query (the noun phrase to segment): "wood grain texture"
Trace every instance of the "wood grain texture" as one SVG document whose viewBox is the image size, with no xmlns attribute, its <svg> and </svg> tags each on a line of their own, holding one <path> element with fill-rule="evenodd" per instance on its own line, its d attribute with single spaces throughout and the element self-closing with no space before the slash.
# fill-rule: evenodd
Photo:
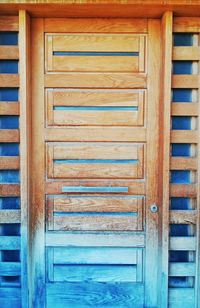
<svg viewBox="0 0 200 308">
<path fill-rule="evenodd" d="M 195 184 L 170 184 L 170 195 L 173 197 L 196 197 L 197 193 L 197 185 Z"/>
<path fill-rule="evenodd" d="M 200 54 L 199 47 L 195 46 L 188 46 L 184 47 L 183 46 L 179 47 L 175 47 L 173 48 L 173 52 L 172 56 L 173 60 L 177 60 L 182 61 L 191 60 L 195 61 L 196 60 L 198 61 L 200 58 Z"/>
<path fill-rule="evenodd" d="M 171 111 L 173 116 L 198 116 L 198 104 L 196 103 L 172 103 L 172 109 Z"/>
<path fill-rule="evenodd" d="M 1 307 L 5 307 L 6 306 L 8 308 L 16 307 L 20 307 L 21 305 L 21 292 L 20 288 L 8 287 L 1 287 L 0 290 L 0 303 Z M 9 302 L 8 300 L 9 298 Z"/>
<path fill-rule="evenodd" d="M 171 210 L 170 213 L 170 223 L 173 224 L 191 224 L 195 225 L 197 221 L 197 212 L 194 210 Z"/>
<path fill-rule="evenodd" d="M 18 59 L 19 59 L 19 51 L 17 46 L 0 46 L 0 59 L 2 60 L 15 59 L 13 60 Z"/>
<path fill-rule="evenodd" d="M 171 237 L 170 240 L 170 246 L 169 244 L 170 250 L 188 251 L 194 251 L 196 248 L 196 238 L 194 237 Z"/>
<path fill-rule="evenodd" d="M 172 308 L 179 308 L 194 307 L 194 288 L 170 288 L 169 291 L 169 307 Z"/>
<path fill-rule="evenodd" d="M 195 158 L 187 157 L 189 158 L 181 157 L 172 157 L 170 161 L 170 166 L 171 170 L 197 170 L 197 160 L 196 156 Z"/>
<path fill-rule="evenodd" d="M 0 170 L 18 170 L 19 168 L 20 163 L 19 161 L 19 157 L 15 156 L 1 156 L 0 165 Z"/>
<path fill-rule="evenodd" d="M 8 16 L 1 16 L 0 19 L 0 31 L 18 31 L 18 16 L 10 16 L 6 15 Z"/>
<path fill-rule="evenodd" d="M 19 75 L 17 74 L 0 74 L 0 83 L 1 87 L 7 88 L 12 87 L 19 87 Z"/>
<path fill-rule="evenodd" d="M 1 236 L 0 247 L 1 250 L 20 250 L 21 243 L 20 242 L 20 236 Z M 2 289 L 3 288 L 0 288 L 0 293 Z"/>
<path fill-rule="evenodd" d="M 19 196 L 20 194 L 20 185 L 16 184 L 0 184 L 0 196 L 4 197 L 8 197 L 11 196 L 9 197 Z"/>
<path fill-rule="evenodd" d="M 170 265 L 169 272 L 169 276 L 174 277 L 188 277 L 195 276 L 195 263 L 191 262 L 171 262 Z"/>
<path fill-rule="evenodd" d="M 200 21 L 199 17 L 177 17 L 175 18 L 174 19 L 173 31 L 176 32 L 190 32 L 188 33 L 195 32 L 193 33 L 198 32 L 196 33 L 200 32 Z"/>
<path fill-rule="evenodd" d="M 198 132 L 195 130 L 174 130 L 172 131 L 171 132 L 171 142 L 174 143 L 191 143 L 191 142 L 196 144 L 197 142 L 198 144 Z"/>
<path fill-rule="evenodd" d="M 199 75 L 187 75 L 181 74 L 183 75 L 173 75 L 172 78 L 172 88 L 186 88 L 190 89 L 194 88 L 194 89 L 199 87 Z"/>
<path fill-rule="evenodd" d="M 20 223 L 21 219 L 20 214 L 21 216 L 21 211 L 19 210 L 0 210 L 0 223 L 5 224 L 9 223 L 10 224 Z"/>
<path fill-rule="evenodd" d="M 19 142 L 20 137 L 19 134 L 19 130 L 15 129 L 3 129 L 1 130 L 0 131 L 0 142 L 7 143 Z"/>
<path fill-rule="evenodd" d="M 19 105 L 18 101 L 17 103 L 11 102 L 13 103 L 4 102 L 0 102 L 0 115 L 19 115 Z"/>
</svg>

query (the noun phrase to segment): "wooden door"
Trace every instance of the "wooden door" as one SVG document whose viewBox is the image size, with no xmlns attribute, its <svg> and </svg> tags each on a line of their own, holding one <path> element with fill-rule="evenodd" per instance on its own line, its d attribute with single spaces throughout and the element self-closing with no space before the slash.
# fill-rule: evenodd
<svg viewBox="0 0 200 308">
<path fill-rule="evenodd" d="M 159 92 L 160 52 L 160 24 L 159 20 L 133 19 L 36 19 L 32 20 L 32 169 L 31 177 L 32 187 L 31 230 L 32 254 L 32 288 L 33 307 L 82 307 L 157 307 L 158 236 L 159 214 Z"/>
</svg>

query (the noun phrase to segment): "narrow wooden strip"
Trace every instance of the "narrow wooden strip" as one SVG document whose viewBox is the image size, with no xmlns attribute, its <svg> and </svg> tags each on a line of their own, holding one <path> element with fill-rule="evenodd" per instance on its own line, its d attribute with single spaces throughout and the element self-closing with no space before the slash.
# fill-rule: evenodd
<svg viewBox="0 0 200 308">
<path fill-rule="evenodd" d="M 195 292 L 194 288 L 169 288 L 169 308 L 185 308 L 194 307 L 194 304 Z"/>
<path fill-rule="evenodd" d="M 21 266 L 20 262 L 0 262 L 0 276 L 20 276 L 21 270 Z"/>
<path fill-rule="evenodd" d="M 199 75 L 191 75 L 187 74 L 189 75 L 173 75 L 172 78 L 172 88 L 187 88 L 191 89 L 194 88 L 194 89 L 199 87 Z"/>
<path fill-rule="evenodd" d="M 15 102 L 9 103 L 11 102 L 0 102 L 0 115 L 19 115 L 19 103 L 17 102 L 13 103 Z"/>
<path fill-rule="evenodd" d="M 14 184 L 0 184 L 0 196 L 4 197 L 8 196 L 12 197 L 11 196 L 15 197 L 13 196 L 19 196 L 20 194 L 20 185 Z"/>
<path fill-rule="evenodd" d="M 19 50 L 17 46 L 0 46 L 0 59 L 2 60 L 13 59 L 15 60 L 19 59 Z"/>
<path fill-rule="evenodd" d="M 196 224 L 197 220 L 197 211 L 195 210 L 171 210 L 170 213 L 170 223 L 173 224 Z"/>
<path fill-rule="evenodd" d="M 15 142 L 19 142 L 19 130 L 15 129 L 4 129 L 0 130 L 0 142 L 6 143 Z"/>
<path fill-rule="evenodd" d="M 170 196 L 173 197 L 196 197 L 197 193 L 197 186 L 194 184 L 171 184 L 170 187 Z"/>
<path fill-rule="evenodd" d="M 198 132 L 195 130 L 174 130 L 172 131 L 171 132 L 171 143 L 197 143 L 198 141 Z"/>
<path fill-rule="evenodd" d="M 19 75 L 17 74 L 0 74 L 0 86 L 1 88 L 6 87 L 4 88 L 9 87 L 19 87 Z"/>
<path fill-rule="evenodd" d="M 75 247 L 61 248 L 57 247 L 59 248 L 54 248 L 54 256 L 53 263 L 56 264 L 113 264 L 128 264 L 130 265 L 137 264 L 137 257 L 138 249 L 133 248 L 103 247 Z"/>
<path fill-rule="evenodd" d="M 195 32 L 200 32 L 200 21 L 199 17 L 176 17 L 174 18 L 173 31 L 176 32 L 190 32 L 188 33 Z"/>
<path fill-rule="evenodd" d="M 90 142 L 92 141 L 96 142 L 97 141 L 102 141 L 102 142 L 106 141 L 138 142 L 142 142 L 146 141 L 146 128 L 128 127 L 80 127 L 82 128 L 76 127 L 66 127 L 65 129 L 61 128 L 57 129 L 51 128 L 45 129 L 45 137 L 46 141 L 82 141 L 80 142 L 86 141 Z"/>
<path fill-rule="evenodd" d="M 170 164 L 170 169 L 173 170 L 197 170 L 197 158 L 189 157 L 188 158 L 182 157 L 171 157 Z"/>
<path fill-rule="evenodd" d="M 0 223 L 6 224 L 7 223 L 20 223 L 21 219 L 21 211 L 19 210 L 0 210 Z"/>
<path fill-rule="evenodd" d="M 0 170 L 10 170 L 14 169 L 15 170 L 19 169 L 19 157 L 15 156 L 1 156 L 0 161 Z"/>
<path fill-rule="evenodd" d="M 197 60 L 197 62 L 200 58 L 200 52 L 199 47 L 195 46 L 188 46 L 184 47 L 180 46 L 182 47 L 174 47 L 173 50 L 173 60 L 177 60 L 181 61 L 190 60 L 192 61 Z"/>
<path fill-rule="evenodd" d="M 178 250 L 185 251 L 189 250 L 190 251 L 194 251 L 196 248 L 196 237 L 171 237 L 170 240 L 170 250 Z"/>
<path fill-rule="evenodd" d="M 116 88 L 121 89 L 125 88 L 138 89 L 142 89 L 146 88 L 146 74 L 123 73 L 68 73 L 64 74 L 45 74 L 44 78 L 45 87 L 54 87 L 61 88 L 65 87 L 78 88 Z"/>
<path fill-rule="evenodd" d="M 20 236 L 1 236 L 0 245 L 0 250 L 20 250 Z M 0 289 L 1 291 L 1 287 Z"/>
<path fill-rule="evenodd" d="M 120 234 L 118 233 L 115 234 L 111 233 L 97 233 L 99 232 L 93 234 L 84 232 L 84 234 L 78 233 L 74 233 L 61 234 L 55 233 L 46 233 L 46 247 L 67 247 L 71 246 L 86 247 L 102 247 L 100 246 L 109 247 L 144 247 L 144 235 L 139 233 L 127 233 L 125 232 Z"/>
<path fill-rule="evenodd" d="M 185 262 L 180 262 L 182 263 L 176 262 L 171 262 L 169 266 L 169 276 L 174 277 L 186 277 L 195 276 L 195 263 Z"/>
<path fill-rule="evenodd" d="M 147 33 L 147 19 L 135 19 L 133 18 L 129 19 L 117 18 L 113 19 L 105 18 L 106 19 L 98 18 L 80 18 L 76 19 L 68 18 L 45 18 L 45 22 L 44 31 L 47 32 L 55 32 L 56 28 L 56 32 L 73 33 L 73 32 L 88 33 Z"/>
<path fill-rule="evenodd" d="M 198 103 L 172 103 L 172 116 L 198 116 Z"/>
<path fill-rule="evenodd" d="M 0 19 L 0 31 L 18 31 L 18 16 L 1 16 Z"/>
<path fill-rule="evenodd" d="M 6 286 L 6 287 L 1 286 L 0 291 L 0 306 L 3 307 L 9 307 L 7 308 L 16 307 L 20 307 L 21 305 L 21 289 L 19 288 L 10 287 Z"/>
</svg>

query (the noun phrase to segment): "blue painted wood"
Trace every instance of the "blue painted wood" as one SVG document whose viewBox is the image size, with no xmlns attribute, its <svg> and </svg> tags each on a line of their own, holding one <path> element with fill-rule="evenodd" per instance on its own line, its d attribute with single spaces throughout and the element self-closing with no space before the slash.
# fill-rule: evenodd
<svg viewBox="0 0 200 308">
<path fill-rule="evenodd" d="M 0 209 L 20 209 L 20 198 L 18 197 L 0 197 Z"/>
<path fill-rule="evenodd" d="M 88 282 L 86 283 L 51 283 L 47 284 L 47 308 L 95 308 L 93 307 L 103 308 L 107 307 L 112 308 L 144 308 L 143 297 L 144 299 L 144 285 L 139 283 L 100 283 Z"/>
<path fill-rule="evenodd" d="M 191 182 L 190 175 L 190 171 L 186 170 L 174 170 L 172 171 L 171 172 L 171 181 L 170 181 L 171 183 L 182 184 L 190 184 Z"/>
<path fill-rule="evenodd" d="M 135 56 L 133 57 L 137 56 L 137 57 L 139 56 L 139 52 L 104 52 L 86 51 L 54 51 L 53 54 L 55 56 Z"/>
<path fill-rule="evenodd" d="M 79 163 L 92 164 L 90 163 L 95 164 L 95 163 L 98 164 L 100 163 L 105 164 L 137 164 L 138 162 L 138 160 L 136 159 L 132 160 L 124 159 L 90 159 L 57 159 L 53 161 L 55 162 L 53 163 L 58 164 L 68 164 L 66 163 L 73 164 Z"/>
<path fill-rule="evenodd" d="M 191 208 L 190 205 L 191 198 L 190 200 L 190 198 L 182 197 L 171 197 L 170 200 L 170 209 L 173 210 L 187 210 Z"/>
<path fill-rule="evenodd" d="M 190 130 L 191 128 L 191 119 L 193 119 L 189 116 L 173 116 L 172 119 L 172 129 L 175 130 Z"/>
<path fill-rule="evenodd" d="M 20 179 L 19 180 L 20 174 L 19 176 L 19 171 L 15 170 L 0 170 L 0 183 L 9 184 L 15 184 L 19 183 Z"/>
<path fill-rule="evenodd" d="M 21 264 L 18 262 L 0 262 L 0 276 L 20 276 L 21 268 Z"/>
<path fill-rule="evenodd" d="M 192 90 L 190 89 L 173 89 L 172 93 L 173 95 L 172 99 L 174 103 L 175 102 L 191 102 L 193 101 L 192 94 Z"/>
<path fill-rule="evenodd" d="M 190 157 L 191 155 L 191 144 L 178 144 L 174 143 L 176 144 L 172 144 L 171 152 L 171 156 L 175 157 L 179 156 L 180 157 Z"/>
<path fill-rule="evenodd" d="M 0 250 L 19 250 L 20 248 L 20 236 L 1 236 L 0 241 Z"/>
<path fill-rule="evenodd" d="M 173 45 L 176 46 L 192 46 L 193 44 L 193 36 L 194 38 L 193 34 L 189 33 L 175 33 L 173 37 Z"/>
<path fill-rule="evenodd" d="M 63 186 L 62 188 L 62 192 L 90 192 L 101 193 L 99 192 L 106 193 L 113 193 L 128 192 L 128 187 L 124 186 L 95 186 L 91 187 L 83 186 Z"/>
<path fill-rule="evenodd" d="M 173 74 L 192 74 L 193 72 L 193 61 L 173 61 Z"/>
<path fill-rule="evenodd" d="M 20 288 L 13 288 L 5 287 L 1 287 L 0 290 L 0 307 L 3 308 L 21 308 L 21 292 Z"/>
<path fill-rule="evenodd" d="M 13 102 L 11 101 L 15 102 L 18 101 L 18 94 L 19 92 L 17 88 L 0 88 L 0 101 Z"/>
<path fill-rule="evenodd" d="M 173 250 L 169 251 L 169 262 L 188 262 L 189 260 L 189 251 L 171 251 Z"/>
<path fill-rule="evenodd" d="M 18 45 L 18 32 L 0 32 L 0 45 Z"/>
<path fill-rule="evenodd" d="M 3 74 L 17 74 L 18 72 L 18 60 L 0 60 L 0 73 Z"/>
<path fill-rule="evenodd" d="M 18 129 L 19 127 L 19 117 L 17 116 L 0 116 L 0 129 Z"/>
<path fill-rule="evenodd" d="M 189 233 L 189 225 L 187 224 L 173 224 L 171 225 L 170 226 L 170 236 L 174 236 L 178 237 L 185 236 L 190 236 L 188 235 Z M 189 235 L 192 236 L 192 234 Z"/>
<path fill-rule="evenodd" d="M 67 110 L 84 111 L 118 111 L 138 111 L 138 107 L 136 106 L 131 106 L 133 107 L 127 106 L 55 106 L 54 105 L 53 110 Z"/>
<path fill-rule="evenodd" d="M 19 156 L 19 143 L 0 143 L 0 156 Z"/>
<path fill-rule="evenodd" d="M 14 224 L 1 224 L 0 235 L 9 236 L 16 236 L 20 235 L 20 224 L 16 224 L 18 223 Z"/>
</svg>

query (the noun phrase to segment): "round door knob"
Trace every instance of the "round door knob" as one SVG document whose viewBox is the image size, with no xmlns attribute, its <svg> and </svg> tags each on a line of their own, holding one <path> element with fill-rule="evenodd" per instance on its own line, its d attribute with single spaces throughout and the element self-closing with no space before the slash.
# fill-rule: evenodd
<svg viewBox="0 0 200 308">
<path fill-rule="evenodd" d="M 158 210 L 158 206 L 156 204 L 152 204 L 150 208 L 150 209 L 152 213 L 156 213 Z"/>
</svg>

